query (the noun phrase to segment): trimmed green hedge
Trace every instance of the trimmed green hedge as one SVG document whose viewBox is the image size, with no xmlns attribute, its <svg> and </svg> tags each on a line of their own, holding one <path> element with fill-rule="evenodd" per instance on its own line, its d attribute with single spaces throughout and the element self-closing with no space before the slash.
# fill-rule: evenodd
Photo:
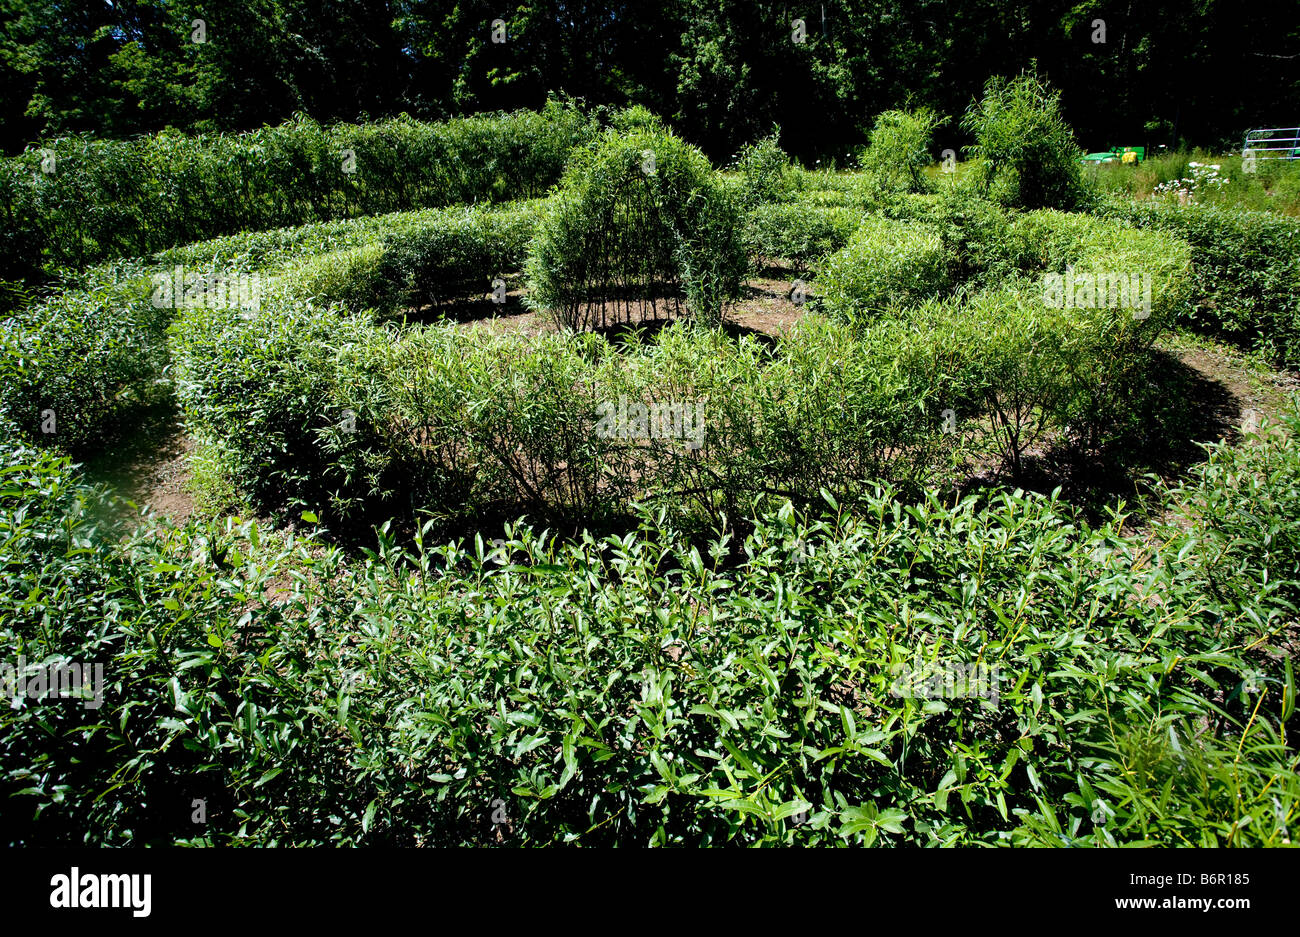
<svg viewBox="0 0 1300 937">
<path fill-rule="evenodd" d="M 826 260 L 816 279 L 822 294 L 819 301 L 829 314 L 848 321 L 861 321 L 895 306 L 907 305 L 938 294 L 952 285 L 949 264 L 938 226 L 897 221 L 869 214 L 863 220 L 846 246 Z"/>
<path fill-rule="evenodd" d="M 503 206 L 431 209 L 228 236 L 162 252 L 147 258 L 101 264 L 65 281 L 55 294 L 21 305 L 5 318 L 0 335 L 0 413 L 19 427 L 26 440 L 48 442 L 76 455 L 90 454 L 128 425 L 133 409 L 153 398 L 167 361 L 166 330 L 175 313 L 174 299 L 159 282 L 174 282 L 177 269 L 185 280 L 244 277 L 262 301 L 289 302 L 312 296 L 360 310 L 399 311 L 437 299 L 488 291 L 493 275 L 520 271 L 541 203 L 536 201 Z M 44 432 L 52 410 L 54 432 Z"/>
<path fill-rule="evenodd" d="M 1186 315 L 1188 302 L 1193 292 L 1193 249 L 1180 237 L 1159 231 L 1139 230 L 1121 221 L 1100 218 L 1090 215 L 1041 210 L 1023 214 L 1014 221 L 1012 236 L 1018 265 L 1027 272 L 1065 273 L 1069 268 L 1080 281 L 1075 283 L 1076 304 L 1117 302 L 1114 285 L 1108 283 L 1104 299 L 1101 294 L 1104 274 L 1141 275 L 1142 314 L 1162 317 L 1169 324 Z M 1094 293 L 1090 299 L 1087 293 L 1089 282 L 1081 276 L 1090 273 Z M 1151 283 L 1148 309 L 1147 279 Z"/>
<path fill-rule="evenodd" d="M 1186 240 L 1192 247 L 1194 268 L 1192 325 L 1268 354 L 1276 362 L 1292 368 L 1300 365 L 1300 220 L 1275 213 L 1248 211 L 1192 203 L 1184 206 L 1168 201 L 1136 202 L 1126 199 L 1113 199 L 1104 204 L 1102 212 L 1142 228 L 1163 231 Z"/>
<path fill-rule="evenodd" d="M 881 200 L 876 209 L 885 216 L 902 221 L 927 223 L 938 227 L 955 281 L 963 287 L 998 286 L 1021 270 L 1023 263 L 1021 243 L 1013 234 L 1014 215 L 987 200 L 945 186 L 937 195 L 906 193 Z"/>
<path fill-rule="evenodd" d="M 796 269 L 808 270 L 817 260 L 844 247 L 860 223 L 861 213 L 848 208 L 811 205 L 801 202 L 792 203 L 766 203 L 758 205 L 746 216 L 744 236 L 746 250 L 750 257 L 790 262 Z"/>
<path fill-rule="evenodd" d="M 427 124 L 409 118 L 325 127 L 305 118 L 243 134 L 184 135 L 168 132 L 121 142 L 69 136 L 42 145 L 54 155 L 53 172 L 42 172 L 42 147 L 0 162 L 0 215 L 6 222 L 0 240 L 0 279 L 32 275 L 41 268 L 80 267 L 104 258 L 142 255 L 215 235 L 473 201 L 504 201 L 540 197 L 559 179 L 571 150 L 594 137 L 596 123 L 572 108 L 551 104 L 543 111 L 477 116 Z"/>
<path fill-rule="evenodd" d="M 0 323 L 0 416 L 26 439 L 52 443 L 67 452 L 87 454 L 117 431 L 133 408 L 150 400 L 166 359 L 165 331 L 170 312 L 151 305 L 151 282 L 146 268 L 136 261 L 90 271 L 70 288 L 51 297 L 18 308 Z"/>
<path fill-rule="evenodd" d="M 900 354 L 919 357 L 905 328 L 858 335 L 814 317 L 774 351 L 755 341 L 677 326 L 661 331 L 652 344 L 617 347 L 604 338 L 582 333 L 519 337 L 433 326 L 396 331 L 330 310 L 285 302 L 248 321 L 220 310 L 188 309 L 174 327 L 173 352 L 178 393 L 194 435 L 222 449 L 231 478 L 264 510 L 314 510 L 342 525 L 426 512 L 458 522 L 524 513 L 556 522 L 596 524 L 625 517 L 631 500 L 650 498 L 691 524 L 720 510 L 734 514 L 762 494 L 812 501 L 822 486 L 851 497 L 862 479 L 885 477 L 915 483 L 933 472 L 952 443 L 925 407 L 899 408 L 898 399 L 929 400 L 931 370 L 894 369 L 888 363 Z M 601 406 L 622 410 L 625 403 L 689 406 L 692 427 L 657 439 L 649 426 L 629 437 L 599 432 Z"/>
<path fill-rule="evenodd" d="M 364 246 L 312 257 L 280 274 L 294 292 L 340 303 L 355 311 L 367 309 L 390 313 L 490 292 L 493 278 L 521 273 L 545 202 L 537 201 L 494 207 L 443 210 L 436 215 L 394 226 L 372 243 Z"/>
<path fill-rule="evenodd" d="M 807 504 L 824 488 L 850 501 L 868 478 L 919 486 L 935 480 L 958 448 L 992 448 L 1000 464 L 1017 474 L 1022 454 L 1042 439 L 1100 452 L 1142 413 L 1134 404 L 1145 382 L 1149 348 L 1176 313 L 1187 278 L 1187 248 L 1175 240 L 1087 217 L 1043 212 L 1023 216 L 1013 228 L 1038 254 L 1023 246 L 1017 259 L 1029 271 L 997 288 L 924 303 L 882 302 L 876 315 L 839 326 L 813 315 L 771 348 L 709 332 L 670 328 L 645 345 L 568 335 L 494 337 L 447 328 L 377 329 L 368 318 L 302 300 L 304 277 L 291 275 L 261 313 L 248 318 L 225 310 L 187 309 L 174 328 L 175 375 L 190 427 L 220 458 L 233 482 L 266 511 L 314 509 L 342 525 L 426 512 L 451 522 L 521 514 L 554 523 L 617 522 L 636 498 L 670 504 L 681 523 L 701 523 L 721 509 L 734 515 L 756 496 L 775 495 Z M 706 430 L 698 448 L 684 448 L 682 438 L 629 440 L 598 435 L 600 407 L 620 401 L 700 405 Z M 1075 276 L 1107 273 L 1103 260 L 1138 269 L 1154 300 L 1149 310 L 1099 302 L 1049 305 L 1043 283 L 1072 261 Z M 879 247 L 872 234 L 915 236 L 937 276 L 946 275 L 951 262 L 935 229 L 872 217 L 859 232 L 856 250 Z M 338 258 L 366 274 L 357 279 L 343 266 L 342 281 L 385 290 L 384 255 L 355 248 Z M 883 253 L 888 266 L 849 266 L 882 282 L 890 271 L 914 278 L 906 252 Z"/>
</svg>

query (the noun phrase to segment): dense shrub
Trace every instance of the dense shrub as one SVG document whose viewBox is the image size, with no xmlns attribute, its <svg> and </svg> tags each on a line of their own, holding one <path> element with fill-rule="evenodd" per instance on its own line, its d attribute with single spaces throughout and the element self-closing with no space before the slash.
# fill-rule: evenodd
<svg viewBox="0 0 1300 937">
<path fill-rule="evenodd" d="M 941 118 L 929 108 L 923 107 L 911 111 L 889 110 L 879 115 L 869 137 L 869 146 L 862 159 L 862 166 L 875 186 L 885 191 L 902 191 L 925 192 L 929 187 L 922 171 L 932 162 L 931 145 L 934 131 L 946 123 L 946 118 Z"/>
<path fill-rule="evenodd" d="M 1043 304 L 1041 283 L 1017 278 L 998 288 L 977 291 L 961 302 L 945 304 L 940 315 L 928 324 L 936 347 L 955 349 L 940 366 L 952 385 L 951 407 L 960 418 L 972 413 L 987 421 L 987 432 L 976 432 L 973 443 L 989 446 L 1013 477 L 1020 476 L 1024 452 L 1049 441 L 1074 443 L 1092 451 L 1105 445 L 1132 408 L 1134 383 L 1146 377 L 1147 352 L 1163 327 L 1164 319 L 1134 320 L 1128 309 L 1086 308 L 1057 308 Z"/>
<path fill-rule="evenodd" d="M 395 311 L 453 296 L 488 291 L 494 274 L 520 270 L 539 207 L 536 201 L 497 207 L 432 209 L 229 236 L 162 252 L 146 259 L 101 264 L 63 282 L 51 296 L 29 298 L 5 317 L 0 339 L 0 409 L 28 439 L 52 444 L 79 455 L 88 455 L 130 426 L 131 414 L 167 391 L 161 379 L 167 360 L 166 329 L 174 314 L 177 297 L 162 294 L 156 276 L 170 282 L 177 268 L 187 282 L 245 275 L 259 293 L 337 301 L 355 310 Z"/>
<path fill-rule="evenodd" d="M 66 290 L 16 309 L 0 323 L 0 413 L 26 440 L 41 440 L 73 453 L 85 454 L 112 436 L 135 407 L 147 404 L 155 395 L 154 383 L 165 362 L 165 331 L 168 312 L 151 305 L 151 281 L 141 264 L 126 264 L 95 270 Z"/>
<path fill-rule="evenodd" d="M 1300 456 L 1279 434 L 1237 451 L 1218 446 L 1201 474 L 1170 503 L 1192 506 L 1182 525 L 1133 537 L 1121 516 L 1091 530 L 1055 499 L 1004 493 L 985 501 L 901 503 L 886 489 L 860 513 L 805 517 L 787 508 L 760 514 L 744 539 L 726 530 L 699 548 L 650 514 L 627 536 L 561 542 L 521 525 L 506 529 L 500 545 L 379 542 L 377 549 L 347 563 L 337 549 L 236 522 L 146 529 L 128 538 L 101 518 L 106 503 L 48 454 L 6 447 L 0 491 L 0 637 L 5 661 L 105 663 L 102 708 L 74 699 L 24 699 L 0 708 L 1 838 L 12 844 L 790 844 L 1282 845 L 1300 801 L 1300 765 L 1283 728 L 1295 709 L 1295 681 L 1280 644 L 1300 593 Z M 986 684 L 943 690 L 943 673 L 976 663 L 990 667 Z M 192 824 L 193 797 L 207 798 L 207 825 Z"/>
<path fill-rule="evenodd" d="M 708 323 L 720 320 L 722 301 L 737 296 L 747 264 L 740 238 L 741 216 L 729 190 L 718 181 L 704 155 L 668 132 L 643 130 L 626 136 L 610 131 L 596 145 L 577 153 L 539 226 L 528 260 L 529 305 L 552 313 L 565 328 L 578 329 L 655 317 L 663 306 L 678 312 L 684 299 L 686 312 Z"/>
<path fill-rule="evenodd" d="M 1189 248 L 1177 239 L 1088 216 L 1046 211 L 1032 212 L 1012 220 L 986 205 L 956 206 L 947 196 L 903 201 L 896 208 L 907 215 L 931 218 L 943 225 L 869 217 L 849 247 L 830 258 L 818 280 L 827 310 L 860 328 L 874 322 L 877 330 L 903 329 L 915 333 L 919 356 L 876 365 L 929 372 L 926 386 L 936 389 L 914 404 L 987 422 L 972 428 L 975 447 L 990 443 L 1001 464 L 1018 476 L 1023 453 L 1042 441 L 1066 442 L 1087 452 L 1100 452 L 1132 429 L 1143 413 L 1135 404 L 1148 377 L 1149 352 L 1156 339 L 1182 313 L 1190 281 Z M 953 274 L 968 277 L 958 296 L 918 304 L 918 300 L 940 293 Z M 926 233 L 911 250 L 925 253 L 925 267 L 895 245 L 918 231 Z M 928 269 L 929 282 L 913 279 Z"/>
<path fill-rule="evenodd" d="M 936 414 L 922 406 L 898 407 L 900 398 L 925 403 L 939 378 L 929 366 L 895 367 L 897 357 L 929 361 L 928 352 L 913 350 L 907 328 L 851 335 L 845 327 L 810 321 L 774 352 L 756 342 L 675 327 L 662 331 L 651 344 L 618 348 L 591 335 L 495 336 L 438 326 L 395 332 L 328 310 L 291 305 L 282 311 L 274 307 L 250 322 L 209 309 L 187 310 L 175 327 L 173 342 L 178 392 L 193 434 L 222 448 L 231 480 L 266 511 L 311 509 L 341 525 L 425 512 L 460 524 L 522 513 L 552 522 L 596 524 L 625 515 L 633 498 L 668 505 L 680 522 L 698 524 L 718 509 L 734 515 L 759 495 L 773 494 L 807 503 L 824 487 L 851 499 L 863 480 L 885 477 L 919 485 L 944 459 Z M 601 406 L 625 408 L 630 404 L 690 407 L 691 424 L 663 436 L 647 427 L 629 436 L 599 432 Z"/>
<path fill-rule="evenodd" d="M 0 276 L 29 276 L 39 267 L 81 266 L 106 257 L 141 255 L 204 238 L 236 232 L 471 201 L 502 201 L 541 196 L 559 179 L 570 150 L 592 138 L 595 125 L 575 109 L 552 103 L 545 111 L 468 117 L 440 123 L 422 123 L 406 118 L 353 125 L 322 126 L 304 119 L 247 133 L 186 136 L 169 132 L 122 142 L 69 136 L 42 145 L 54 154 L 54 172 L 41 172 L 41 148 L 32 148 L 0 165 L 0 212 L 7 221 Z"/>
<path fill-rule="evenodd" d="M 1293 367 L 1300 365 L 1300 220 L 1262 212 L 1249 212 L 1198 204 L 1180 205 L 1166 202 L 1115 200 L 1105 203 L 1104 213 L 1142 228 L 1167 232 L 1190 243 L 1194 268 L 1191 325 L 1268 353 L 1275 361 Z"/>
<path fill-rule="evenodd" d="M 475 208 L 444 210 L 426 219 L 396 226 L 380 235 L 380 242 L 310 259 L 282 274 L 298 293 L 338 301 L 357 312 L 369 308 L 386 313 L 442 303 L 452 299 L 487 294 L 496 276 L 521 272 L 541 209 L 538 202 L 523 202 L 497 208 Z"/>
<path fill-rule="evenodd" d="M 808 504 L 824 488 L 850 504 L 866 479 L 887 479 L 916 488 L 939 481 L 959 446 L 991 450 L 1015 474 L 1025 451 L 1048 437 L 1099 449 L 1133 410 L 1130 395 L 1144 377 L 1148 349 L 1169 320 L 1165 303 L 1144 318 L 1115 305 L 1050 307 L 1038 279 L 1022 279 L 961 298 L 890 307 L 846 327 L 811 316 L 772 348 L 716 334 L 669 328 L 649 343 L 622 346 L 584 335 L 492 336 L 442 326 L 395 331 L 296 302 L 271 307 L 251 322 L 214 310 L 188 310 L 175 327 L 175 376 L 192 433 L 223 451 L 230 478 L 265 511 L 315 510 L 337 527 L 426 512 L 454 525 L 522 514 L 547 523 L 600 524 L 624 518 L 633 499 L 668 505 L 680 524 L 696 527 L 720 511 L 734 517 L 757 497 L 775 495 Z M 618 403 L 699 407 L 699 435 L 641 430 L 629 438 L 599 433 L 600 409 Z M 965 426 L 944 431 L 946 409 Z"/>
<path fill-rule="evenodd" d="M 750 208 L 764 202 L 781 201 L 789 195 L 793 184 L 792 180 L 793 170 L 789 158 L 779 145 L 779 130 L 775 130 L 771 135 L 742 148 L 733 161 L 732 166 L 740 175 L 745 207 Z"/>
<path fill-rule="evenodd" d="M 399 306 L 399 291 L 392 279 L 384 244 L 376 242 L 365 245 L 312 256 L 290 267 L 284 275 L 295 292 L 327 301 L 337 302 L 354 311 L 393 309 Z"/>
<path fill-rule="evenodd" d="M 811 319 L 768 350 L 753 342 L 668 329 L 648 345 L 619 346 L 578 336 L 492 337 L 444 328 L 388 329 L 330 308 L 304 305 L 293 282 L 251 320 L 220 310 L 186 310 L 175 330 L 175 377 L 191 430 L 221 455 L 233 482 L 265 510 L 316 510 L 336 524 L 357 524 L 425 511 L 454 523 L 526 513 L 535 520 L 569 524 L 620 518 L 634 499 L 672 503 L 680 522 L 698 524 L 722 510 L 733 516 L 757 495 L 774 494 L 807 504 L 822 487 L 850 501 L 866 478 L 919 486 L 935 480 L 960 440 L 941 431 L 945 409 L 965 423 L 961 442 L 977 449 L 991 444 L 1000 463 L 1016 474 L 1023 452 L 1048 437 L 1096 450 L 1137 413 L 1130 396 L 1144 379 L 1148 349 L 1177 310 L 1186 283 L 1187 247 L 1167 237 L 1084 216 L 1039 211 L 1011 226 L 1020 277 L 954 298 L 915 304 L 944 285 L 951 263 L 933 226 L 870 217 L 855 237 L 858 251 L 884 259 L 843 265 L 848 285 L 835 278 L 847 249 L 827 263 L 828 303 L 849 309 L 847 327 Z M 595 430 L 601 405 L 617 401 L 700 405 L 706 432 L 694 449 L 679 438 L 604 438 Z M 1149 310 L 1101 301 L 1050 304 L 1043 282 L 1050 271 L 1064 284 L 1069 263 L 1074 277 L 1139 270 L 1154 299 Z M 918 287 L 916 255 L 929 265 L 934 282 Z M 379 269 L 374 257 L 353 252 L 357 267 Z M 881 252 L 888 236 L 902 244 Z"/>
<path fill-rule="evenodd" d="M 743 239 L 747 252 L 754 258 L 787 261 L 799 270 L 807 270 L 817 260 L 844 247 L 860 223 L 861 214 L 848 208 L 818 206 L 802 200 L 798 202 L 760 204 L 747 214 Z"/>
<path fill-rule="evenodd" d="M 983 98 L 971 105 L 961 124 L 977 141 L 968 149 L 975 162 L 972 178 L 978 191 L 1004 206 L 1028 209 L 1049 208 L 1072 210 L 1084 205 L 1088 198 L 1077 159 L 1082 152 L 1060 110 L 1059 92 L 1052 90 L 1033 73 L 1024 73 L 1015 79 L 991 78 L 985 86 Z"/>
<path fill-rule="evenodd" d="M 1192 287 L 1193 253 L 1186 241 L 1170 233 L 1137 229 L 1123 221 L 1098 218 L 1091 215 L 1042 210 L 1019 215 L 1013 223 L 1009 250 L 1022 270 L 1033 273 L 1043 271 L 1063 273 L 1068 269 L 1078 275 L 1110 272 L 1151 275 L 1151 309 L 1140 312 L 1164 319 L 1168 325 L 1185 313 Z M 1113 296 L 1102 297 L 1099 288 L 1094 302 L 1113 301 Z M 1076 303 L 1087 304 L 1087 293 L 1076 298 Z"/>
<path fill-rule="evenodd" d="M 215 238 L 159 252 L 150 256 L 149 261 L 163 267 L 179 264 L 185 266 L 217 264 L 233 272 L 247 272 L 277 268 L 311 256 L 373 245 L 399 233 L 436 224 L 442 219 L 457 216 L 464 208 L 411 210 L 410 211 L 247 232 Z"/>
<path fill-rule="evenodd" d="M 643 105 L 634 105 L 611 112 L 608 117 L 607 124 L 619 133 L 625 134 L 643 130 L 664 130 L 665 126 L 663 119 L 657 114 Z"/>
<path fill-rule="evenodd" d="M 1147 362 L 1152 345 L 1185 311 L 1191 283 L 1190 251 L 1186 243 L 1176 238 L 1085 215 L 1042 210 L 1018 216 L 1011 229 L 1009 251 L 1023 272 L 1033 277 L 1019 292 L 1018 304 L 1035 323 L 1051 325 L 1039 336 L 1044 345 L 1027 359 L 1025 348 L 1008 358 L 1009 367 L 1044 372 L 1054 368 L 1058 376 L 1050 383 L 1062 395 L 1044 411 L 1060 432 L 1069 432 L 1084 451 L 1098 451 L 1135 427 L 1143 412 L 1135 405 L 1148 378 Z M 1011 322 L 994 309 L 978 316 L 975 327 L 998 334 Z M 1007 336 L 1013 343 L 1024 340 L 1027 332 L 1019 337 Z"/>
<path fill-rule="evenodd" d="M 1022 266 L 1022 242 L 1013 232 L 1012 215 L 990 201 L 948 187 L 933 195 L 908 195 L 883 201 L 880 206 L 881 213 L 899 220 L 929 223 L 938 228 L 956 282 L 968 286 L 998 285 Z"/>
<path fill-rule="evenodd" d="M 848 321 L 856 321 L 874 315 L 892 306 L 912 303 L 943 291 L 952 283 L 948 259 L 937 227 L 923 223 L 911 223 L 870 215 L 865 217 L 846 247 L 827 259 L 817 277 L 824 307 L 830 314 Z"/>
</svg>

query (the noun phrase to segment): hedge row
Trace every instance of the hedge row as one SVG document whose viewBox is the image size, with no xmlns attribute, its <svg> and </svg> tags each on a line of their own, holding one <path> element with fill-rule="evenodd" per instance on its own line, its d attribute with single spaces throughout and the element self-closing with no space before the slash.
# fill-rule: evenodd
<svg viewBox="0 0 1300 937">
<path fill-rule="evenodd" d="M 42 268 L 81 267 L 104 258 L 142 255 L 217 235 L 333 219 L 477 201 L 504 201 L 541 196 L 559 179 L 571 149 L 593 137 L 596 123 L 573 108 L 551 103 L 542 113 L 525 111 L 423 124 L 409 118 L 325 127 L 304 118 L 249 133 L 187 136 L 168 132 L 132 140 L 111 141 L 80 137 L 59 138 L 0 164 L 0 215 L 5 221 L 0 248 L 0 278 L 27 277 Z"/>
<path fill-rule="evenodd" d="M 654 498 L 680 517 L 697 520 L 719 510 L 734 514 L 758 495 L 776 494 L 809 501 L 822 486 L 855 491 L 856 480 L 884 476 L 911 479 L 931 472 L 949 438 L 941 436 L 937 413 L 897 406 L 898 399 L 928 400 L 930 371 L 882 367 L 909 338 L 904 330 L 853 339 L 843 327 L 812 321 L 777 355 L 753 340 L 735 342 L 722 333 L 675 326 L 660 332 L 650 345 L 622 348 L 593 333 L 493 336 L 443 325 L 395 330 L 338 311 L 290 303 L 249 321 L 214 310 L 187 310 L 174 329 L 173 352 L 178 391 L 192 433 L 216 451 L 233 481 L 263 509 L 316 510 L 339 526 L 423 512 L 462 523 L 523 513 L 561 523 L 595 525 L 623 518 L 634 498 Z M 666 413 L 677 429 L 664 433 L 646 412 L 637 427 L 637 405 L 680 408 Z M 602 405 L 609 419 L 605 435 L 599 429 Z M 903 439 L 915 443 L 904 452 L 895 449 Z"/>
<path fill-rule="evenodd" d="M 828 207 L 799 202 L 795 203 L 762 203 L 748 213 L 745 220 L 744 240 L 747 253 L 760 262 L 786 261 L 798 270 L 807 271 L 820 259 L 844 247 L 860 224 L 861 214 L 847 207 Z"/>
<path fill-rule="evenodd" d="M 1140 276 L 1143 303 L 1147 305 L 1146 282 L 1151 282 L 1150 305 L 1140 311 L 1149 316 L 1157 305 L 1162 317 L 1183 316 L 1191 267 L 1189 246 L 1175 236 L 1136 229 L 1122 222 L 1045 209 L 1012 216 L 985 202 L 945 196 L 906 195 L 892 203 L 888 215 L 867 215 L 847 246 L 823 262 L 818 278 L 823 308 L 845 321 L 860 321 L 893 306 L 904 306 L 942 293 L 955 285 L 999 288 L 1015 277 L 1076 274 L 1078 287 L 1104 282 L 1106 275 Z M 1113 300 L 1105 290 L 1103 298 L 1082 296 L 1077 302 L 1106 304 Z"/>
<path fill-rule="evenodd" d="M 122 429 L 127 415 L 136 407 L 149 402 L 166 361 L 166 330 L 171 311 L 155 308 L 150 301 L 151 283 L 147 268 L 134 262 L 94 270 L 81 277 L 77 284 L 49 298 L 20 307 L 0 323 L 0 417 L 26 439 L 52 443 L 67 452 L 85 454 Z"/>
<path fill-rule="evenodd" d="M 650 513 L 626 536 L 561 542 L 524 525 L 504 529 L 501 542 L 396 545 L 387 535 L 362 558 L 246 522 L 145 528 L 132 535 L 102 519 L 112 506 L 47 452 L 16 448 L 4 432 L 0 484 L 0 648 L 7 663 L 23 655 L 32 669 L 82 661 L 104 664 L 100 700 L 25 698 L 0 708 L 0 839 L 9 844 L 448 845 L 1280 845 L 1290 841 L 1300 800 L 1300 764 L 1284 729 L 1295 708 L 1295 678 L 1282 642 L 1300 596 L 1300 458 L 1280 433 L 1238 450 L 1218 447 L 1194 480 L 1170 497 L 1181 524 L 1134 536 L 1122 516 L 1092 530 L 1055 499 L 1008 493 L 946 505 L 933 496 L 911 505 L 881 490 L 855 515 L 803 516 L 786 507 L 756 516 L 746 537 L 724 532 L 698 547 Z M 206 824 L 193 823 L 194 799 L 205 800 Z"/>
<path fill-rule="evenodd" d="M 1192 203 L 1183 206 L 1168 200 L 1135 201 L 1117 198 L 1104 204 L 1102 212 L 1140 227 L 1169 232 L 1192 244 L 1194 268 L 1194 325 L 1268 354 L 1276 362 L 1289 367 L 1300 367 L 1300 220 L 1275 213 L 1240 210 Z"/>
<path fill-rule="evenodd" d="M 314 256 L 283 268 L 278 275 L 294 293 L 339 302 L 352 311 L 372 310 L 385 315 L 490 292 L 498 277 L 504 285 L 516 285 L 527 260 L 529 245 L 539 223 L 545 202 L 537 200 L 497 207 L 443 210 L 436 215 L 390 226 L 372 241 L 360 246 Z M 507 274 L 513 277 L 513 284 L 505 283 Z"/>
<path fill-rule="evenodd" d="M 256 288 L 258 302 L 276 295 L 317 296 L 383 312 L 399 311 L 450 295 L 489 290 L 494 274 L 519 271 L 538 210 L 536 201 L 497 207 L 431 209 L 234 235 L 164 251 L 149 258 L 101 264 L 65 281 L 55 294 L 23 305 L 4 320 L 0 336 L 0 414 L 17 426 L 26 439 L 53 443 L 65 451 L 84 456 L 115 435 L 137 405 L 149 399 L 167 361 L 166 330 L 181 299 L 174 288 L 178 268 L 183 287 L 228 278 Z"/>
<path fill-rule="evenodd" d="M 187 309 L 174 328 L 175 377 L 190 427 L 217 455 L 234 483 L 266 510 L 319 510 L 340 525 L 427 512 L 460 523 L 502 514 L 572 524 L 617 521 L 637 498 L 668 505 L 683 524 L 741 510 L 756 497 L 774 495 L 808 503 L 824 488 L 847 500 L 862 493 L 861 480 L 883 478 L 918 487 L 936 480 L 960 444 L 976 451 L 991 447 L 1007 469 L 1018 473 L 1023 452 L 1049 436 L 1092 452 L 1106 447 L 1140 414 L 1150 346 L 1167 324 L 1185 285 L 1185 251 L 1150 235 L 1143 243 L 1156 298 L 1151 310 L 1045 303 L 1041 280 L 1018 278 L 998 289 L 902 307 L 844 326 L 812 315 L 773 346 L 679 326 L 623 348 L 597 335 L 493 336 L 441 326 L 399 330 L 286 296 L 250 319 L 217 309 Z M 698 405 L 700 432 L 600 434 L 602 406 Z M 1027 219 L 1027 223 L 1063 224 L 1051 214 Z"/>
<path fill-rule="evenodd" d="M 846 246 L 826 260 L 817 278 L 823 306 L 829 314 L 851 321 L 880 313 L 892 305 L 908 305 L 944 292 L 951 286 L 950 271 L 939 228 L 922 222 L 902 222 L 875 215 L 864 218 Z"/>
</svg>

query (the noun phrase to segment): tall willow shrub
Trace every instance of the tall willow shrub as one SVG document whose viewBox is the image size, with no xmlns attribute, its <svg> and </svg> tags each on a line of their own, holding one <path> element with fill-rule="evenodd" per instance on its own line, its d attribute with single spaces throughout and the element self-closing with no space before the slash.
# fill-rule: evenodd
<svg viewBox="0 0 1300 937">
<path fill-rule="evenodd" d="M 976 190 L 1006 207 L 1030 209 L 1047 208 L 1074 210 L 1085 206 L 1089 197 L 1077 160 L 1082 151 L 1060 109 L 1060 95 L 1035 74 L 1027 71 L 1014 79 L 991 77 L 979 102 L 973 103 L 962 120 L 962 128 L 976 137 L 976 143 L 967 150 L 976 161 L 973 179 Z"/>
</svg>

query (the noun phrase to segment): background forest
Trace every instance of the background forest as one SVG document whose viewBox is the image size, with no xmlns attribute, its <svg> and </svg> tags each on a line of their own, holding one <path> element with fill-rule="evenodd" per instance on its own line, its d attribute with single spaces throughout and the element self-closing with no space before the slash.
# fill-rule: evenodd
<svg viewBox="0 0 1300 937">
<path fill-rule="evenodd" d="M 5 0 L 0 5 L 0 139 L 10 155 L 30 141 L 80 130 L 118 137 L 172 127 L 187 131 L 242 130 L 280 122 L 299 112 L 323 122 L 409 115 L 429 119 L 542 105 L 549 90 L 613 106 L 642 105 L 668 118 L 674 129 L 718 162 L 779 124 L 783 149 L 806 161 L 832 158 L 861 143 L 875 115 L 891 107 L 924 105 L 946 115 L 963 112 L 990 74 L 1012 74 L 1034 61 L 1061 92 L 1064 114 L 1088 149 L 1125 145 L 1237 148 L 1245 128 L 1294 124 L 1300 80 L 1300 14 L 1290 0 L 1232 3 L 1222 0 L 1032 0 L 877 0 L 792 3 L 763 0 L 663 0 L 619 3 L 561 2 L 518 4 L 480 0 L 121 0 Z M 940 147 L 966 142 L 951 125 L 935 138 Z"/>
</svg>

